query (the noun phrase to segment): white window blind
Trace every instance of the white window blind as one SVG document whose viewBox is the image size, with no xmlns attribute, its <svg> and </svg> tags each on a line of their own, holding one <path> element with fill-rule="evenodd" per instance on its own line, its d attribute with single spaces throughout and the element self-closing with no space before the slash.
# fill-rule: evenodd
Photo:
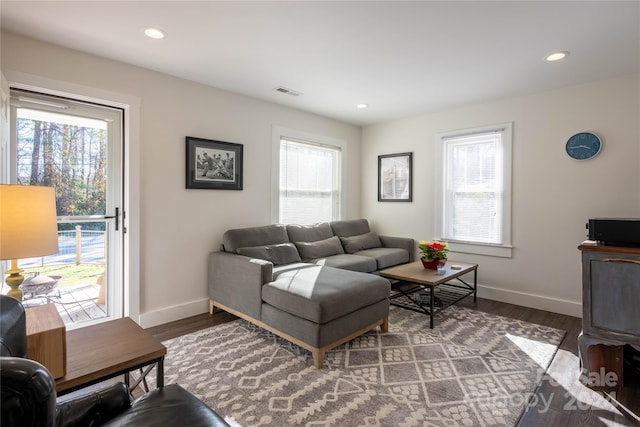
<svg viewBox="0 0 640 427">
<path fill-rule="evenodd" d="M 287 224 L 305 224 L 339 219 L 341 194 L 340 176 L 341 148 L 297 140 L 281 138 L 280 143 L 279 168 L 279 222 Z"/>
<path fill-rule="evenodd" d="M 511 124 L 504 126 L 439 136 L 442 150 L 442 203 L 441 238 L 448 241 L 464 243 L 505 246 L 510 246 L 510 190 Z"/>
</svg>

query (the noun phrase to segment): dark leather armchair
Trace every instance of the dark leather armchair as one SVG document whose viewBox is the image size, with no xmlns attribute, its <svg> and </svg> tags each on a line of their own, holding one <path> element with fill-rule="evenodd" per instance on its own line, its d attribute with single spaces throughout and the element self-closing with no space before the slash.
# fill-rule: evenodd
<svg viewBox="0 0 640 427">
<path fill-rule="evenodd" d="M 49 426 L 63 427 L 114 426 L 229 426 L 226 422 L 209 407 L 179 385 L 174 384 L 153 390 L 132 402 L 128 388 L 124 383 L 116 383 L 99 391 L 58 403 L 54 380 L 46 368 L 37 362 L 24 358 L 26 354 L 26 323 L 24 309 L 19 301 L 0 294 L 0 360 L 1 416 L 0 425 L 7 427 Z"/>
<path fill-rule="evenodd" d="M 4 295 L 0 295 L 0 356 L 26 357 L 27 350 L 26 329 L 26 318 L 24 308 L 18 300 Z"/>
</svg>

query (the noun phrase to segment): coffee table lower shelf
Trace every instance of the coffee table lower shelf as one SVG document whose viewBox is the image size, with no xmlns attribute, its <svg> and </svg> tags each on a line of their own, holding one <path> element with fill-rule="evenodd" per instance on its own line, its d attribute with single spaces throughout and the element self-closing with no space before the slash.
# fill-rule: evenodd
<svg viewBox="0 0 640 427">
<path fill-rule="evenodd" d="M 392 285 L 397 291 L 391 294 L 389 304 L 428 315 L 432 315 L 430 308 L 430 298 L 431 290 L 429 286 L 425 286 L 404 282 L 397 282 Z M 438 286 L 434 296 L 434 302 L 433 315 L 434 315 L 468 296 L 473 295 L 475 291 L 465 287 L 449 284 L 443 284 Z M 398 290 L 403 287 L 411 287 L 408 289 Z M 423 294 L 427 298 L 420 298 Z"/>
<path fill-rule="evenodd" d="M 381 276 L 390 280 L 392 286 L 389 304 L 425 314 L 430 317 L 430 329 L 434 328 L 434 315 L 466 297 L 472 295 L 475 303 L 477 299 L 477 271 L 478 265 L 460 262 L 447 264 L 444 274 L 438 274 L 434 271 L 423 268 L 420 261 L 389 268 L 378 272 Z M 473 272 L 473 282 L 468 284 L 462 276 Z"/>
</svg>

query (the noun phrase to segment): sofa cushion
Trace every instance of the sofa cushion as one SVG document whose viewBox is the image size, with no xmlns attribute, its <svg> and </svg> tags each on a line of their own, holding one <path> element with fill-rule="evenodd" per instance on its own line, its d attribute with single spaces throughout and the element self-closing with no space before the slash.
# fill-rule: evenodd
<svg viewBox="0 0 640 427">
<path fill-rule="evenodd" d="M 237 248 L 236 252 L 241 255 L 257 258 L 269 261 L 276 266 L 286 264 L 296 263 L 301 261 L 300 256 L 295 246 L 291 243 L 282 243 L 280 244 Z"/>
<path fill-rule="evenodd" d="M 338 237 L 334 236 L 327 239 L 311 242 L 294 242 L 295 245 L 303 261 L 304 260 L 311 260 L 329 256 L 339 254 L 345 253 Z"/>
<path fill-rule="evenodd" d="M 349 332 L 359 330 L 389 315 L 389 299 L 384 299 L 372 305 L 365 307 L 323 324 L 319 324 L 276 308 L 266 303 L 262 305 L 261 320 L 270 326 L 304 342 L 319 348 L 333 343 L 345 337 Z"/>
<path fill-rule="evenodd" d="M 367 249 L 374 248 L 378 248 L 382 246 L 381 242 L 376 232 L 370 232 L 363 234 L 354 236 L 346 237 L 340 237 L 340 240 L 346 253 L 353 254 L 360 251 Z"/>
<path fill-rule="evenodd" d="M 330 224 L 334 235 L 341 237 L 346 237 L 364 234 L 371 231 L 369 225 L 368 221 L 365 219 L 360 219 L 356 220 L 350 220 L 332 221 Z"/>
<path fill-rule="evenodd" d="M 237 248 L 246 247 L 251 247 L 278 244 L 289 242 L 285 226 L 281 224 L 267 225 L 269 226 L 253 227 L 227 230 L 223 236 L 223 247 L 226 252 L 236 253 Z"/>
<path fill-rule="evenodd" d="M 377 263 L 374 258 L 367 256 L 362 256 L 354 254 L 339 254 L 310 261 L 315 263 L 315 264 L 355 271 L 366 273 L 371 273 L 377 271 Z"/>
<path fill-rule="evenodd" d="M 286 226 L 287 233 L 291 242 L 310 242 L 328 239 L 334 235 L 330 225 L 328 222 L 327 222 L 308 225 L 303 225 L 291 224 Z"/>
<path fill-rule="evenodd" d="M 390 282 L 379 276 L 323 266 L 314 266 L 297 270 L 277 273 L 274 281 L 264 285 L 262 289 L 262 300 L 272 306 L 302 318 L 321 324 L 325 323 L 390 297 Z"/>
<path fill-rule="evenodd" d="M 369 257 L 375 260 L 378 270 L 401 264 L 408 263 L 410 260 L 409 254 L 405 249 L 395 248 L 384 248 L 373 248 L 360 251 L 352 256 L 360 255 L 364 257 Z"/>
<path fill-rule="evenodd" d="M 295 263 L 283 265 L 275 266 L 273 267 L 272 272 L 271 278 L 264 283 L 272 280 L 279 274 L 283 272 L 297 270 L 303 268 L 312 267 L 315 265 L 311 263 L 305 263 L 299 262 L 301 263 Z"/>
</svg>

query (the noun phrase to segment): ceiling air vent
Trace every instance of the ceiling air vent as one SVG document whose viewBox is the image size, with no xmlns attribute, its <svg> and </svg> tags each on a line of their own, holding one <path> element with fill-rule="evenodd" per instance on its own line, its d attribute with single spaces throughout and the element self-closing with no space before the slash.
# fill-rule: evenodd
<svg viewBox="0 0 640 427">
<path fill-rule="evenodd" d="M 283 87 L 278 87 L 274 89 L 276 91 L 293 96 L 298 96 L 302 95 L 302 93 Z"/>
</svg>

